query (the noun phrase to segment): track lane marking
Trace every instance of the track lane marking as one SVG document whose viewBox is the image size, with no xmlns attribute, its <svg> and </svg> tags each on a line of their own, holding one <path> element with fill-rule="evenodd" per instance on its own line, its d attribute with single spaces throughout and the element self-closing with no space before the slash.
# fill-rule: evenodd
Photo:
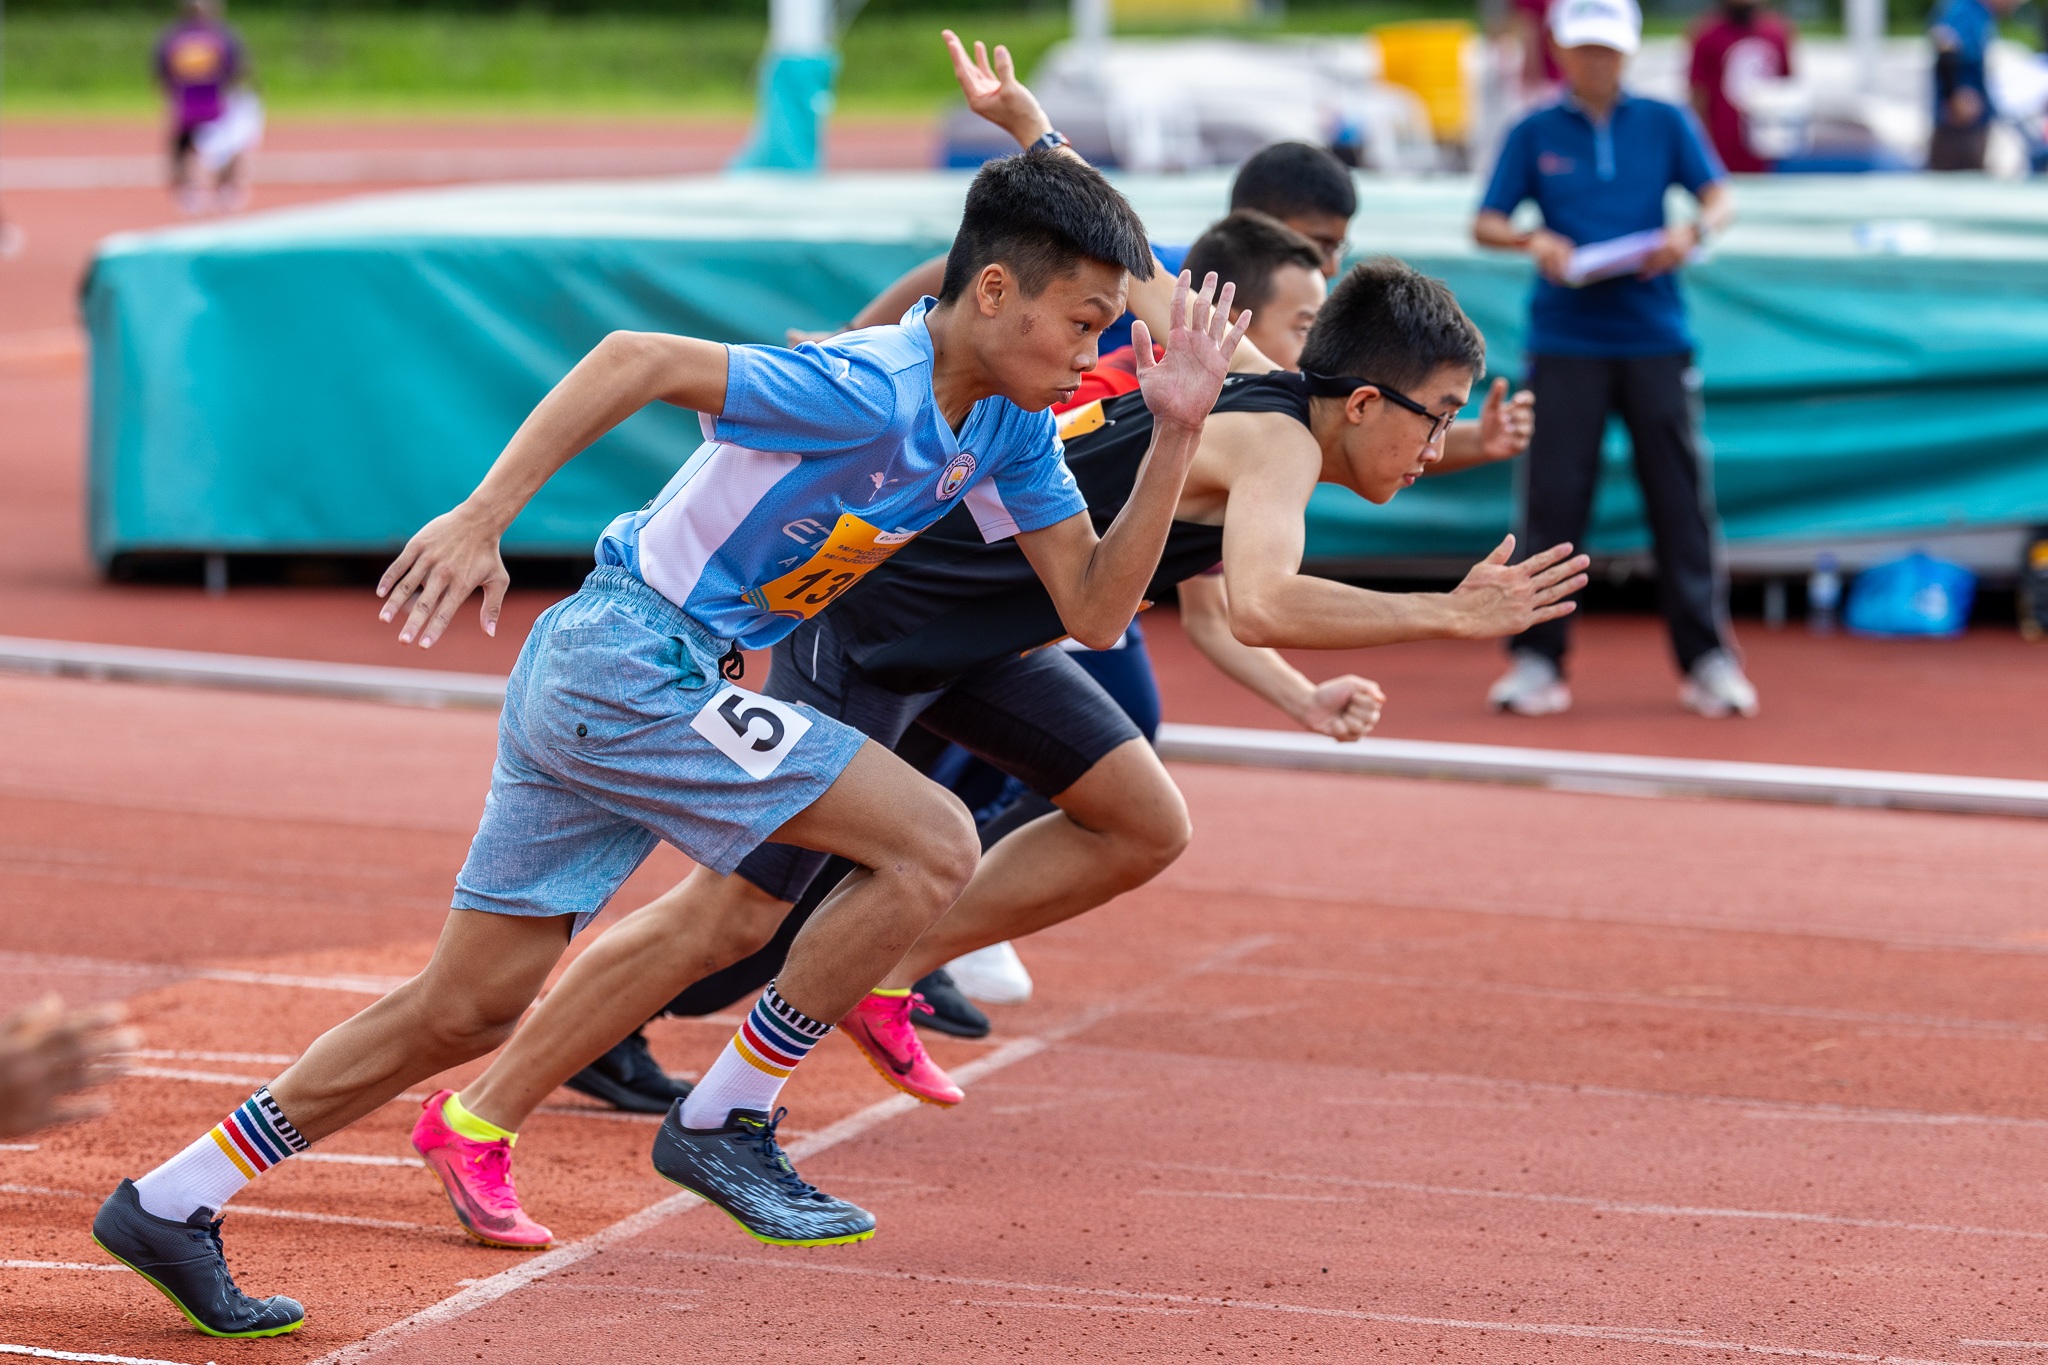
<svg viewBox="0 0 2048 1365">
<path fill-rule="evenodd" d="M 1218 974 L 1332 982 L 1432 991 L 1450 991 L 1461 995 L 1488 994 L 1629 1007 L 1805 1019 L 1877 1025 L 1897 1025 L 1946 1030 L 1966 1036 L 1998 1040 L 2048 1042 L 2048 1025 L 1995 1020 L 1959 1019 L 1850 1010 L 1825 1007 L 1738 1002 L 1694 997 L 1651 996 L 1499 982 L 1428 978 L 1324 968 L 1299 968 L 1243 964 L 1219 970 Z"/>
<path fill-rule="evenodd" d="M 1048 1301 L 992 1300 L 956 1299 L 948 1301 L 950 1305 L 995 1308 L 1045 1309 L 1097 1312 L 1153 1314 L 1160 1315 L 1199 1315 L 1201 1310 L 1162 1307 L 1146 1305 L 1115 1305 L 1073 1304 Z"/>
<path fill-rule="evenodd" d="M 107 1362 L 113 1365 L 185 1365 L 185 1362 L 175 1362 L 152 1358 L 142 1358 L 108 1354 L 82 1353 L 12 1344 L 0 1344 L 0 1354 L 79 1362 Z"/>
<path fill-rule="evenodd" d="M 1457 1330 L 1490 1331 L 1672 1346 L 1794 1358 L 1890 1365 L 1973 1365 L 1966 1362 L 1708 1339 L 1702 1330 L 1439 1318 L 1267 1301 L 1062 1284 L 1006 1281 L 986 1278 L 895 1271 L 758 1256 L 725 1255 L 669 1250 L 634 1249 L 634 1254 L 691 1261 L 763 1266 L 781 1270 L 1042 1293 L 1082 1294 L 1109 1298 L 1281 1313 Z"/>
<path fill-rule="evenodd" d="M 1306 1180 L 1393 1192 L 1446 1197 L 1488 1199 L 1579 1207 L 1601 1212 L 1657 1216 L 1771 1221 L 1884 1230 L 2048 1241 L 2048 1232 L 1858 1218 L 1805 1212 L 1634 1203 L 1595 1197 L 1427 1185 L 1419 1183 L 1328 1178 L 1245 1171 L 1233 1174 L 1285 1180 Z M 1266 1193 L 1240 1191 L 1191 1191 L 1139 1190 L 1139 1197 L 1226 1199 L 1230 1200 L 1378 1205 L 1384 1201 L 1348 1196 Z M 1136 1164 L 1197 1171 L 1213 1169 L 1147 1162 Z"/>
<path fill-rule="evenodd" d="M 337 1365 L 365 1358 L 431 1327 L 450 1322 L 605 1249 L 630 1240 L 706 1202 L 684 1190 L 636 1212 L 581 1241 L 553 1249 L 498 1274 L 470 1284 L 455 1295 L 307 1364 Z M 1258 935 L 1236 940 L 1181 969 L 1161 974 L 1151 985 L 1083 1009 L 1063 1023 L 1034 1036 L 1014 1040 L 948 1073 L 964 1088 L 997 1071 L 1039 1055 L 1054 1044 L 1179 987 L 1185 980 L 1217 965 L 1233 961 L 1278 941 L 1273 935 Z M 898 1092 L 787 1146 L 792 1161 L 806 1159 L 860 1135 L 890 1119 L 925 1107 L 914 1096 Z"/>
<path fill-rule="evenodd" d="M 100 1272 L 120 1270 L 128 1268 L 117 1263 L 85 1263 L 29 1260 L 0 1260 L 0 1269 L 35 1269 Z"/>
</svg>

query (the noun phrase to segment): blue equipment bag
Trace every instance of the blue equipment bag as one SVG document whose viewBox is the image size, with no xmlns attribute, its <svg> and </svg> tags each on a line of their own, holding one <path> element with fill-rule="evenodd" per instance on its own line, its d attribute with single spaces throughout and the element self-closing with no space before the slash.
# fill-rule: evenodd
<svg viewBox="0 0 2048 1365">
<path fill-rule="evenodd" d="M 1903 558 L 1873 567 L 1857 577 L 1847 599 L 1846 624 L 1852 634 L 1879 637 L 1959 637 L 1968 620 L 1976 586 L 1975 576 L 1963 566 L 1935 559 L 1917 551 Z"/>
</svg>

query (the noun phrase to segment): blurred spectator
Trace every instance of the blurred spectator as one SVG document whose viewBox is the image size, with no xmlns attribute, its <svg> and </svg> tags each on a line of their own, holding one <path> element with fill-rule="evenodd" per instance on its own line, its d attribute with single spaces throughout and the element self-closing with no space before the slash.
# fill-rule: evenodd
<svg viewBox="0 0 2048 1365">
<path fill-rule="evenodd" d="M 1758 156 L 1749 143 L 1740 100 L 1746 89 L 1759 81 L 1783 79 L 1792 75 L 1791 50 L 1793 31 L 1787 22 L 1755 0 L 1724 0 L 1701 16 L 1691 35 L 1690 91 L 1692 104 L 1725 168 L 1733 172 L 1762 172 L 1774 169 L 1774 162 Z"/>
<path fill-rule="evenodd" d="M 1522 58 L 1521 80 L 1523 107 L 1546 100 L 1554 95 L 1561 79 L 1561 73 L 1549 42 L 1549 14 L 1553 0 L 1512 0 L 1509 17 L 1511 30 L 1519 41 Z"/>
<path fill-rule="evenodd" d="M 167 99 L 171 142 L 171 183 L 182 209 L 196 213 L 206 205 L 205 191 L 194 175 L 194 161 L 208 162 L 216 177 L 215 192 L 222 207 L 238 207 L 243 197 L 237 177 L 241 155 L 261 131 L 261 117 L 252 95 L 237 90 L 244 80 L 246 63 L 242 43 L 236 31 L 222 20 L 219 0 L 182 0 L 179 19 L 162 33 L 155 54 L 156 75 Z"/>
<path fill-rule="evenodd" d="M 1934 125 L 1929 148 L 1928 169 L 1938 171 L 1983 170 L 1989 123 L 1995 112 L 1990 101 L 1986 73 L 1986 56 L 1997 35 L 1998 20 L 2014 11 L 2020 0 L 1939 0 L 1930 17 L 1928 33 L 1937 53 L 1934 68 Z"/>
<path fill-rule="evenodd" d="M 136 1046 L 136 1033 L 119 1025 L 124 1013 L 119 1005 L 67 1014 L 56 996 L 52 995 L 0 1022 L 0 1137 L 17 1135 L 98 1112 L 102 1106 L 93 1102 L 59 1104 L 60 1098 L 106 1081 L 119 1073 L 110 1055 Z"/>
<path fill-rule="evenodd" d="M 1726 622 L 1726 582 L 1716 558 L 1696 408 L 1700 384 L 1676 270 L 1734 215 L 1725 176 L 1687 110 L 1625 93 L 1620 83 L 1625 57 L 1639 47 L 1641 19 L 1634 0 L 1558 0 L 1550 22 L 1567 90 L 1556 104 L 1529 115 L 1509 133 L 1473 227 L 1479 244 L 1527 251 L 1539 268 L 1526 343 L 1538 418 L 1528 456 L 1517 554 L 1583 541 L 1598 479 L 1608 414 L 1617 412 L 1628 429 L 1653 540 L 1663 607 L 1683 681 L 1680 701 L 1702 715 L 1754 714 L 1758 701 L 1730 646 Z M 1491 705 L 1526 715 L 1557 714 L 1572 704 L 1563 669 L 1571 617 L 1547 622 L 1510 641 L 1512 667 L 1488 694 Z M 1700 223 L 1666 225 L 1665 194 L 1680 185 L 1700 202 Z M 1527 234 L 1514 229 L 1510 215 L 1533 199 L 1543 224 Z"/>
</svg>

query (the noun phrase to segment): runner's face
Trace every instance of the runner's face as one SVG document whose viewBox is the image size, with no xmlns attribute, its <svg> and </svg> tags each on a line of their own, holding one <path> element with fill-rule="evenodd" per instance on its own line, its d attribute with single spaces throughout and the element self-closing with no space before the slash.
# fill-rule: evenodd
<svg viewBox="0 0 2048 1365">
<path fill-rule="evenodd" d="M 983 312 L 995 326 L 984 354 L 998 393 L 1027 411 L 1039 411 L 1073 396 L 1084 375 L 1096 366 L 1100 334 L 1124 312 L 1129 276 L 1119 267 L 1084 260 L 1073 274 L 1054 278 L 1039 295 L 1030 298 L 1012 283 L 990 309 L 985 302 Z"/>
<path fill-rule="evenodd" d="M 1283 223 L 1315 244 L 1323 254 L 1322 274 L 1327 278 L 1335 278 L 1339 272 L 1348 246 L 1347 236 L 1350 219 L 1336 214 L 1310 211 L 1284 217 Z"/>
<path fill-rule="evenodd" d="M 1254 310 L 1253 323 L 1245 338 L 1283 369 L 1299 369 L 1299 358 L 1309 331 L 1328 291 L 1323 275 L 1300 265 L 1289 264 L 1273 272 L 1270 298 Z"/>
<path fill-rule="evenodd" d="M 1338 480 L 1375 504 L 1384 504 L 1442 458 L 1442 443 L 1427 444 L 1432 425 L 1430 419 L 1361 389 L 1346 401 L 1344 419 L 1338 428 L 1341 449 L 1339 470 L 1344 476 Z M 1470 370 L 1448 363 L 1405 394 L 1435 414 L 1457 412 L 1469 401 L 1472 378 Z"/>
</svg>

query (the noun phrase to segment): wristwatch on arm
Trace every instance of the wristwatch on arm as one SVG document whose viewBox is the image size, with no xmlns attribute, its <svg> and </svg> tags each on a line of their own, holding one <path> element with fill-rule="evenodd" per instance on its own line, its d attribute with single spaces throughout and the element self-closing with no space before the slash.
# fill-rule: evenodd
<svg viewBox="0 0 2048 1365">
<path fill-rule="evenodd" d="M 1054 150 L 1058 148 L 1071 146 L 1070 138 L 1055 129 L 1050 129 L 1026 146 L 1026 152 Z"/>
</svg>

